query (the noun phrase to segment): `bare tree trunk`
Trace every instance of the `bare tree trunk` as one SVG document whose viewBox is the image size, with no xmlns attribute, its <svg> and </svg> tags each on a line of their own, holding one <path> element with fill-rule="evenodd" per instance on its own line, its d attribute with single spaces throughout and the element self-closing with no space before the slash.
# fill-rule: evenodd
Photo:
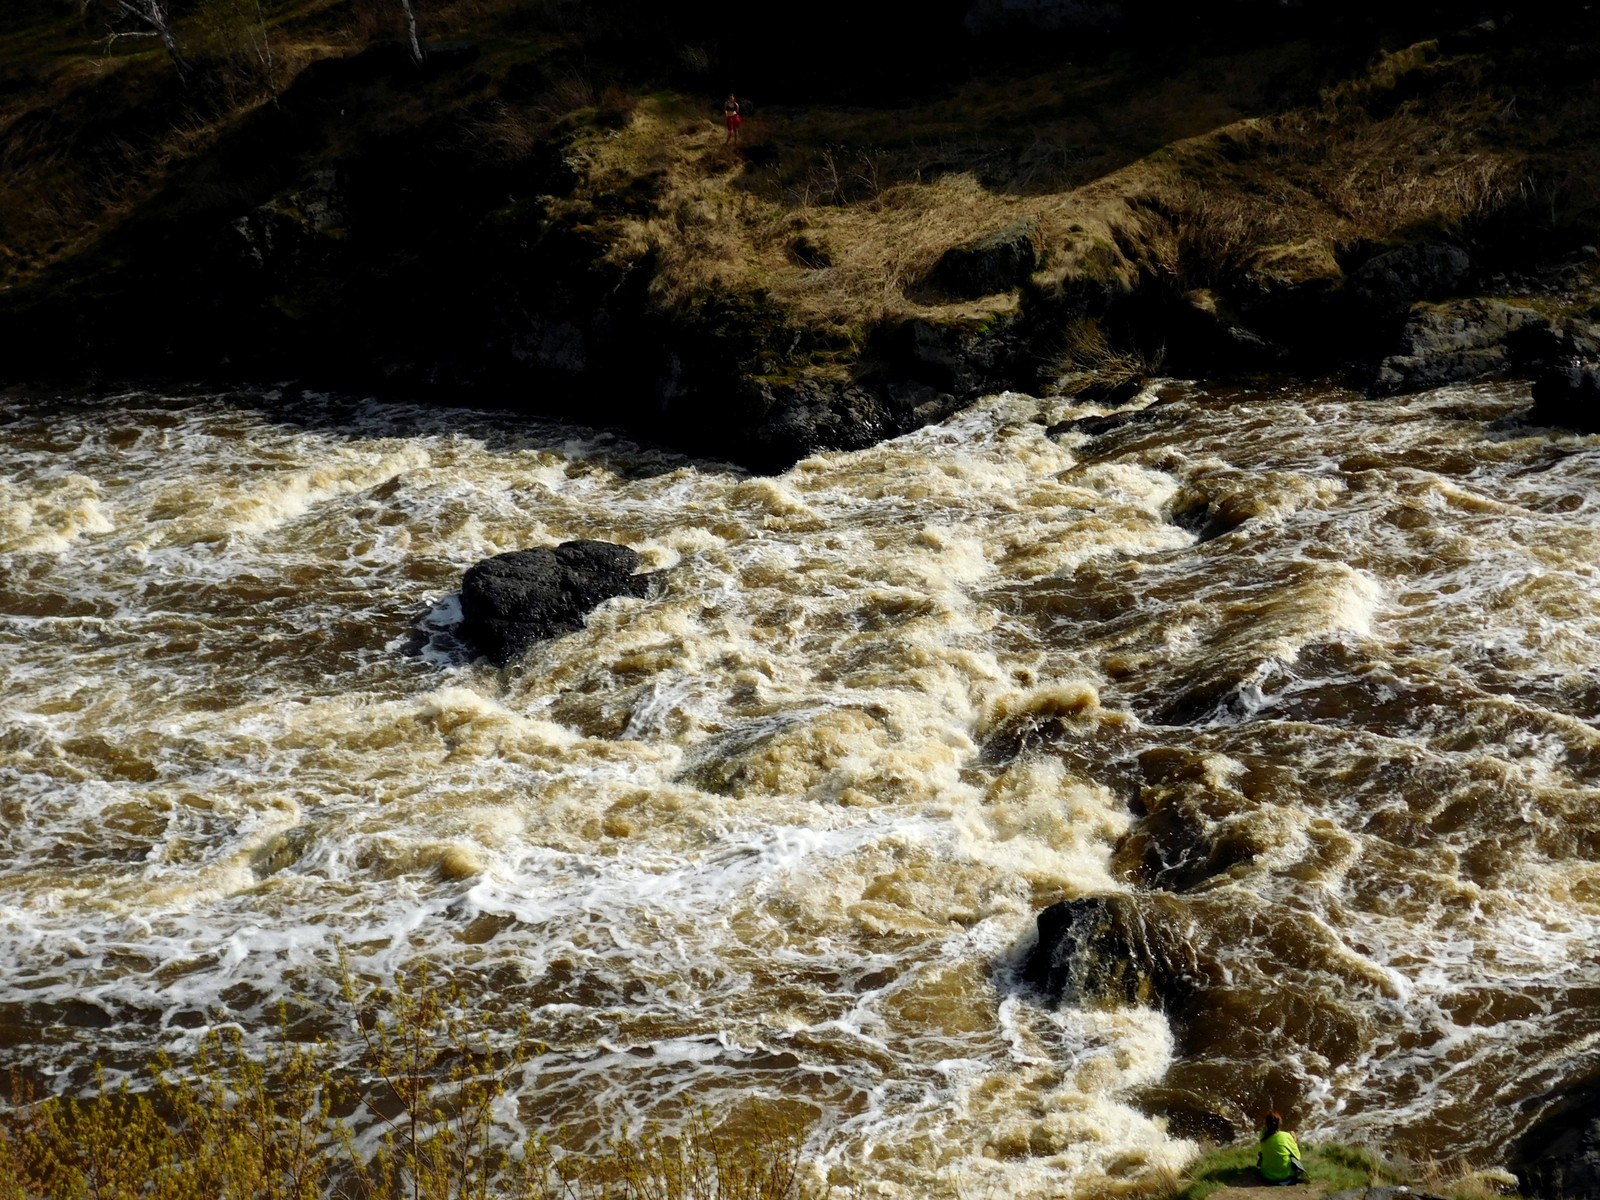
<svg viewBox="0 0 1600 1200">
<path fill-rule="evenodd" d="M 400 0 L 401 4 L 406 16 L 407 21 L 411 53 L 415 61 L 419 66 L 424 62 L 425 54 L 419 39 L 417 22 L 411 0 Z"/>
<path fill-rule="evenodd" d="M 176 38 L 169 26 L 160 0 L 116 0 L 119 10 L 147 25 L 161 41 L 183 82 L 187 85 L 192 69 L 182 54 Z"/>
<path fill-rule="evenodd" d="M 266 72 L 268 87 L 274 106 L 278 105 L 277 72 L 261 0 L 256 0 L 258 19 L 262 39 L 260 57 Z"/>
</svg>

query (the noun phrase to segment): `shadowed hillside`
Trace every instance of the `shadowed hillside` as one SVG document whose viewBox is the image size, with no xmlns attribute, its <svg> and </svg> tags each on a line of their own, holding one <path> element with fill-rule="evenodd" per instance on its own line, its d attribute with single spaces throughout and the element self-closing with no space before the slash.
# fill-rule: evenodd
<svg viewBox="0 0 1600 1200">
<path fill-rule="evenodd" d="M 159 40 L 93 6 L 33 0 L 9 11 L 1 85 L 0 380 L 97 382 L 132 376 L 241 383 L 297 377 L 314 386 L 421 392 L 609 423 L 766 467 L 818 448 L 856 446 L 943 415 L 983 389 L 1109 386 L 1158 367 L 1200 375 L 1288 369 L 1375 377 L 1416 302 L 1540 289 L 1560 269 L 1577 290 L 1557 315 L 1587 311 L 1589 275 L 1568 260 L 1595 236 L 1597 98 L 1591 62 L 1596 22 L 1524 14 L 1504 24 L 1430 6 L 1213 4 L 1174 24 L 1142 4 L 911 5 L 881 33 L 859 29 L 844 4 L 726 17 L 697 5 L 416 0 L 418 63 L 399 0 L 205 0 L 165 6 L 184 69 Z M 747 102 L 739 144 L 728 146 L 718 99 L 732 88 Z M 1399 270 L 1384 255 L 1405 248 L 1434 266 Z"/>
</svg>

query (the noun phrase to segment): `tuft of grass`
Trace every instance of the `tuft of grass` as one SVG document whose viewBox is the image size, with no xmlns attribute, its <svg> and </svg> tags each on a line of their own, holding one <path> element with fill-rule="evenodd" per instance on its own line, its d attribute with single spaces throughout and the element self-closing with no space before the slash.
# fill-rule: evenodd
<svg viewBox="0 0 1600 1200">
<path fill-rule="evenodd" d="M 1160 348 L 1150 352 L 1114 342 L 1098 319 L 1085 317 L 1072 321 L 1067 325 L 1054 367 L 1056 386 L 1062 395 L 1081 395 L 1088 391 L 1104 393 L 1159 373 L 1164 354 Z"/>
</svg>

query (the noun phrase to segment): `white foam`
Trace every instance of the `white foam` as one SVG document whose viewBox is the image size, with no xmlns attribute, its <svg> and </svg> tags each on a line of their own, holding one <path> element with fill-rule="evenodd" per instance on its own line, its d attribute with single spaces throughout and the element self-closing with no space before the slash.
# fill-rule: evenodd
<svg viewBox="0 0 1600 1200">
<path fill-rule="evenodd" d="M 1600 458 L 1584 446 L 1486 437 L 1454 409 L 1514 407 L 1517 396 L 1466 389 L 1389 403 L 1279 394 L 1235 406 L 1163 388 L 1178 413 L 1126 443 L 1047 437 L 1042 425 L 1084 409 L 1007 394 L 866 452 L 820 455 L 771 480 L 489 415 L 313 401 L 302 425 L 231 407 L 125 398 L 117 420 L 144 430 L 130 446 L 107 442 L 102 413 L 70 414 L 7 468 L 3 555 L 52 554 L 24 612 L 3 619 L 1 781 L 9 858 L 0 872 L 0 952 L 19 965 L 0 998 L 101 1005 L 110 1030 L 39 1033 L 17 1053 L 70 1088 L 101 1050 L 117 1070 L 185 1037 L 175 1019 L 268 1028 L 264 1010 L 287 989 L 336 1011 L 333 936 L 374 979 L 423 958 L 504 1000 L 552 1050 L 528 1076 L 529 1112 L 644 1118 L 786 1091 L 820 1113 L 809 1148 L 838 1184 L 922 1195 L 1082 1191 L 1179 1160 L 1190 1148 L 1126 1101 L 1168 1069 L 1174 1045 L 1160 1015 L 1139 1007 L 1052 1011 L 1010 992 L 1007 972 L 1045 902 L 1125 888 L 1108 850 L 1132 825 L 1128 764 L 1153 746 L 1187 754 L 1208 835 L 1251 851 L 1207 886 L 1241 913 L 1294 912 L 1366 1041 L 1349 1062 L 1301 1058 L 1307 1129 L 1393 1141 L 1438 1122 L 1441 1146 L 1487 1146 L 1507 1128 L 1472 1129 L 1457 1114 L 1532 1076 L 1556 1079 L 1594 1051 L 1593 1031 L 1561 999 L 1593 985 L 1600 885 L 1561 834 L 1589 805 L 1597 734 L 1584 700 L 1600 639 L 1600 546 L 1592 527 Z M 615 601 L 500 674 L 450 643 L 460 571 L 481 555 L 587 535 L 632 544 L 665 578 L 650 599 Z M 1223 713 L 1158 727 L 1148 711 L 1221 673 L 1234 684 Z M 1210 495 L 1237 524 L 1206 543 L 1172 522 L 1179 492 Z M 1471 1016 L 1481 992 L 1504 994 L 1517 1016 L 1489 1025 Z M 1505 817 L 1452 818 L 1448 804 L 1487 793 Z M 1441 781 L 1414 813 L 1393 811 L 1415 778 Z M 1316 706 L 1337 687 L 1365 699 Z"/>
</svg>

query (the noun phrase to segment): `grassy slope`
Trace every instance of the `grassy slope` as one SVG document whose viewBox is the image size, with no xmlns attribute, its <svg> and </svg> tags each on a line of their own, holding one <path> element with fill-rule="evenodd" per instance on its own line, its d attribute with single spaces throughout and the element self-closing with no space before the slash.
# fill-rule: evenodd
<svg viewBox="0 0 1600 1200">
<path fill-rule="evenodd" d="M 1307 1143 L 1303 1147 L 1307 1183 L 1327 1194 L 1356 1188 L 1403 1184 L 1423 1192 L 1459 1200 L 1486 1200 L 1497 1195 L 1505 1200 L 1519 1200 L 1507 1187 L 1509 1181 L 1501 1172 L 1473 1173 L 1434 1163 L 1417 1170 L 1407 1170 L 1362 1148 L 1331 1143 L 1320 1145 Z M 1225 1147 L 1205 1154 L 1188 1168 L 1185 1179 L 1161 1193 L 1161 1200 L 1203 1200 L 1226 1188 L 1260 1188 L 1254 1168 L 1257 1150 L 1253 1144 Z"/>
</svg>

